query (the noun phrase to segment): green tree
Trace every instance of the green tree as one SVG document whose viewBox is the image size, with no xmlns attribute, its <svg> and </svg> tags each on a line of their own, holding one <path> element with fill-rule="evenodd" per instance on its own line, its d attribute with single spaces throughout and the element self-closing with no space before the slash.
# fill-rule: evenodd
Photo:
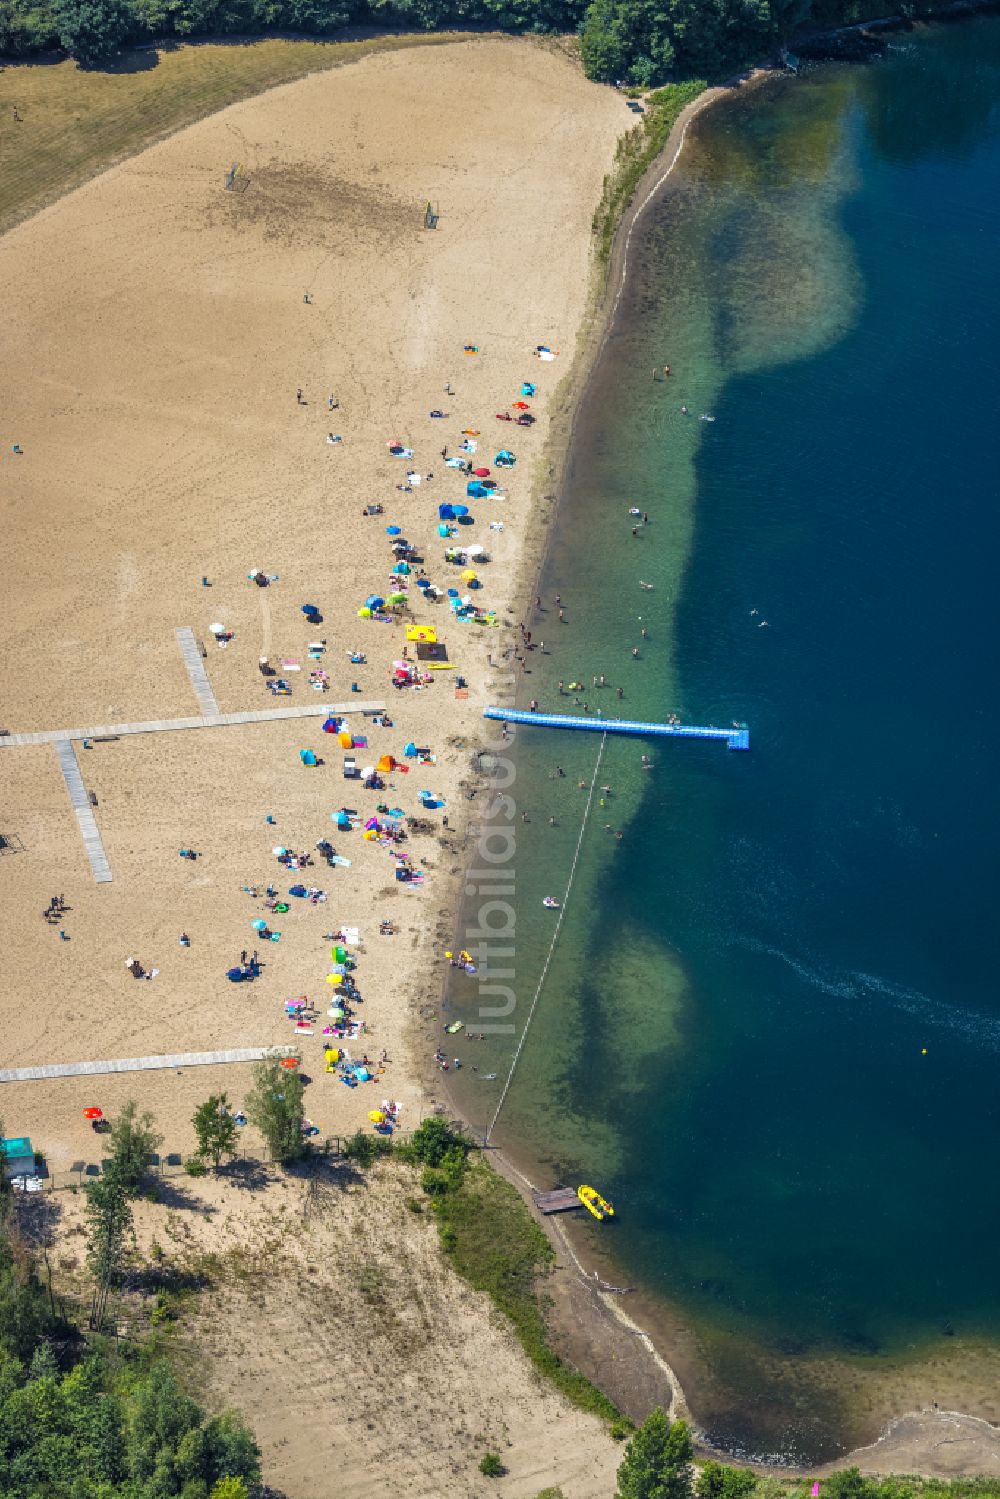
<svg viewBox="0 0 1000 1499">
<path fill-rule="evenodd" d="M 249 1491 L 243 1479 L 238 1477 L 226 1477 L 219 1480 L 211 1490 L 210 1499 L 248 1499 Z"/>
<path fill-rule="evenodd" d="M 193 1123 L 198 1143 L 198 1155 L 209 1158 L 217 1170 L 224 1155 L 232 1155 L 236 1149 L 237 1127 L 225 1092 L 218 1095 L 212 1095 L 194 1112 Z"/>
<path fill-rule="evenodd" d="M 111 1137 L 111 1157 L 105 1173 L 115 1177 L 128 1197 L 136 1196 L 149 1166 L 149 1158 L 163 1144 L 163 1137 L 155 1131 L 153 1114 L 146 1112 L 140 1115 L 135 1100 L 127 1100 L 116 1120 L 112 1120 Z"/>
<path fill-rule="evenodd" d="M 414 1132 L 409 1149 L 414 1159 L 428 1166 L 439 1167 L 445 1163 L 446 1156 L 451 1161 L 455 1160 L 454 1152 L 458 1152 L 463 1160 L 468 1151 L 468 1142 L 443 1119 L 435 1115 L 424 1120 Z"/>
<path fill-rule="evenodd" d="M 757 1487 L 757 1475 L 748 1469 L 734 1467 L 712 1461 L 704 1463 L 698 1474 L 695 1485 L 695 1492 L 699 1499 L 746 1499 Z"/>
<path fill-rule="evenodd" d="M 133 25 L 131 14 L 124 0 L 58 0 L 54 15 L 59 42 L 69 55 L 86 66 L 93 66 L 106 61 L 117 53 L 130 34 Z"/>
<path fill-rule="evenodd" d="M 618 1469 L 618 1499 L 691 1499 L 693 1488 L 692 1458 L 693 1446 L 687 1425 L 684 1421 L 669 1422 L 662 1408 L 656 1408 L 637 1431 L 627 1446 L 624 1459 Z"/>
<path fill-rule="evenodd" d="M 254 1086 L 244 1102 L 247 1116 L 263 1135 L 273 1159 L 286 1164 L 299 1158 L 305 1151 L 303 1132 L 303 1103 L 304 1085 L 296 1070 L 281 1068 L 278 1059 L 270 1058 L 256 1064 L 254 1070 Z"/>
<path fill-rule="evenodd" d="M 90 1327 L 99 1332 L 104 1324 L 110 1290 L 120 1279 L 127 1262 L 133 1239 L 133 1221 L 127 1193 L 118 1175 L 111 1171 L 87 1188 L 86 1216 L 88 1225 L 87 1264 L 94 1281 L 90 1320 Z"/>
<path fill-rule="evenodd" d="M 25 1245 L 4 1226 L 0 1224 L 0 1352 L 22 1362 L 29 1362 L 40 1343 L 53 1328 L 53 1319 L 45 1291 L 37 1274 L 33 1257 Z"/>
</svg>

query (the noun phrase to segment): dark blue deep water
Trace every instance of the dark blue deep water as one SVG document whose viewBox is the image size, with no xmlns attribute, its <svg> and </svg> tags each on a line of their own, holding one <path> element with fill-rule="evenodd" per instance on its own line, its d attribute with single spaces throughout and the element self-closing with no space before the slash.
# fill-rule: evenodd
<svg viewBox="0 0 1000 1499">
<path fill-rule="evenodd" d="M 877 66 L 826 69 L 746 95 L 702 117 L 680 174 L 649 213 L 612 338 L 585 401 L 543 596 L 563 595 L 569 624 L 541 623 L 549 652 L 529 691 L 556 705 L 555 679 L 583 678 L 590 707 L 622 711 L 591 688 L 593 672 L 625 684 L 628 715 L 751 725 L 752 754 L 677 742 L 654 748 L 655 771 L 641 772 L 638 745 L 609 744 L 602 770 L 616 789 L 590 826 L 560 949 L 498 1135 L 564 1180 L 593 1179 L 619 1206 L 614 1230 L 581 1225 L 578 1237 L 639 1286 L 668 1358 L 675 1329 L 696 1419 L 730 1448 L 816 1459 L 868 1433 L 888 1413 L 932 1400 L 1000 1417 L 991 1340 L 1000 1340 L 998 1078 L 1000 1071 L 998 570 L 1000 566 L 1000 19 L 905 38 Z M 523 736 L 522 803 L 558 810 L 560 828 L 525 830 L 520 961 L 523 1018 L 549 932 L 537 896 L 564 880 L 598 743 Z M 632 539 L 628 504 L 650 510 L 651 526 Z M 670 381 L 653 383 L 651 369 L 670 360 Z M 634 663 L 640 614 L 649 632 Z"/>
</svg>

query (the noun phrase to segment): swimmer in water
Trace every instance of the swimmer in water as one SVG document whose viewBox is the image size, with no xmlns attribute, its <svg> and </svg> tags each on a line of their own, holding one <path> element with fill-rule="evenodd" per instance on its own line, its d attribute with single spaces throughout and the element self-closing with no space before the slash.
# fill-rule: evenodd
<svg viewBox="0 0 1000 1499">
<path fill-rule="evenodd" d="M 702 413 L 699 419 L 706 422 L 714 422 L 716 418 L 712 415 Z"/>
</svg>

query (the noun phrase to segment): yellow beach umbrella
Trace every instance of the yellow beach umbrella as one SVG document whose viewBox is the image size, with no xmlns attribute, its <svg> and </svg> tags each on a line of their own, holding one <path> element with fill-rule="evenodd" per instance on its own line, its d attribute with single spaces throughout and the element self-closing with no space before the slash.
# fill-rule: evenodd
<svg viewBox="0 0 1000 1499">
<path fill-rule="evenodd" d="M 327 975 L 325 981 L 329 984 L 336 986 L 343 984 L 343 975 L 332 973 Z"/>
<path fill-rule="evenodd" d="M 368 1112 L 368 1119 L 374 1123 L 385 1123 L 385 1115 L 383 1111 L 375 1109 Z"/>
</svg>

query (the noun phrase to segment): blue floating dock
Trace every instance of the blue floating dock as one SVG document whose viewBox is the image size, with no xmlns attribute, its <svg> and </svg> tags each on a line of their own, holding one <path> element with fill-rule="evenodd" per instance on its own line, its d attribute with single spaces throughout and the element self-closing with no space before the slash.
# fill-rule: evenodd
<svg viewBox="0 0 1000 1499">
<path fill-rule="evenodd" d="M 604 732 L 628 735 L 635 737 L 674 737 L 725 741 L 730 750 L 750 750 L 749 732 L 748 728 L 728 729 L 678 724 L 661 724 L 596 717 L 581 717 L 487 707 L 484 711 L 484 718 L 548 728 Z"/>
</svg>

